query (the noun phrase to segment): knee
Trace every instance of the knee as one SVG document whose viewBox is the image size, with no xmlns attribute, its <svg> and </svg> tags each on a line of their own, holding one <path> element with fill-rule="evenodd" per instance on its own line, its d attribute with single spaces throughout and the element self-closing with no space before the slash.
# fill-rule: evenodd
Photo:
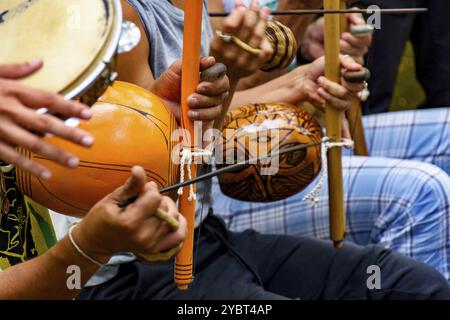
<svg viewBox="0 0 450 320">
<path fill-rule="evenodd" d="M 405 164 L 405 175 L 401 174 L 397 177 L 401 180 L 396 182 L 399 186 L 398 192 L 402 196 L 403 202 L 408 202 L 411 211 L 428 215 L 431 213 L 439 213 L 440 216 L 448 211 L 450 195 L 450 177 L 440 168 L 431 164 L 424 163 L 413 161 L 408 161 L 403 163 Z"/>
<path fill-rule="evenodd" d="M 381 286 L 380 290 L 372 292 L 374 297 L 379 297 L 397 299 L 440 299 L 445 300 L 450 299 L 450 286 L 447 280 L 435 269 L 423 263 L 403 256 L 389 250 L 373 247 L 377 253 L 374 255 L 378 257 L 375 265 L 379 266 L 381 273 Z"/>
</svg>

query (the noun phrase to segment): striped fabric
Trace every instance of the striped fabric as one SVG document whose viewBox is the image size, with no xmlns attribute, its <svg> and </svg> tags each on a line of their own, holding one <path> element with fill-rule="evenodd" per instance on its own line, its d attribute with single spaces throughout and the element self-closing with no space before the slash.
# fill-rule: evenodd
<svg viewBox="0 0 450 320">
<path fill-rule="evenodd" d="M 434 266 L 450 281 L 450 225 L 449 221 L 450 205 L 450 113 L 448 108 L 382 114 L 365 117 L 364 121 L 371 158 L 361 157 L 345 156 L 343 163 L 345 200 L 347 217 L 347 240 L 360 244 L 378 244 Z M 322 191 L 321 199 L 317 207 L 302 201 L 303 196 L 314 186 L 316 181 L 300 194 L 281 201 L 269 203 L 250 203 L 233 200 L 223 195 L 216 181 L 213 189 L 215 202 L 214 207 L 215 213 L 223 217 L 232 230 L 239 231 L 251 228 L 264 233 L 304 235 L 325 239 L 329 238 L 328 227 L 328 192 L 327 185 Z"/>
</svg>

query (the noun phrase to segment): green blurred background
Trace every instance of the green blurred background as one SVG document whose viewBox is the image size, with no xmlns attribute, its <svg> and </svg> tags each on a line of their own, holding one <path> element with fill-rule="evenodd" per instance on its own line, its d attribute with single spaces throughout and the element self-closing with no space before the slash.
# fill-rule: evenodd
<svg viewBox="0 0 450 320">
<path fill-rule="evenodd" d="M 405 50 L 405 53 L 399 66 L 397 81 L 392 102 L 391 103 L 391 111 L 395 111 L 411 109 L 415 109 L 425 101 L 425 95 L 423 89 L 416 79 L 414 57 L 414 52 L 411 43 L 408 43 Z"/>
</svg>

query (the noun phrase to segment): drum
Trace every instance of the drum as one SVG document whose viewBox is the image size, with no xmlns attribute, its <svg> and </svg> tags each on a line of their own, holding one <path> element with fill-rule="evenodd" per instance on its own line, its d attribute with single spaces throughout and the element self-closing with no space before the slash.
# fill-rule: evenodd
<svg viewBox="0 0 450 320">
<path fill-rule="evenodd" d="M 225 195 L 238 200 L 256 202 L 264 202 L 281 200 L 300 192 L 313 181 L 320 171 L 321 165 L 321 148 L 320 143 L 323 137 L 322 129 L 312 116 L 296 107 L 291 105 L 280 103 L 269 103 L 244 106 L 229 113 L 226 117 L 223 128 L 222 163 L 217 164 L 218 168 L 231 164 L 266 156 L 302 144 L 318 143 L 318 145 L 287 154 L 274 157 L 270 163 L 254 162 L 250 166 L 218 176 L 220 187 Z"/>
<path fill-rule="evenodd" d="M 155 182 L 160 189 L 178 182 L 178 167 L 171 159 L 172 151 L 179 142 L 171 139 L 172 132 L 177 128 L 176 119 L 157 96 L 137 86 L 122 82 L 116 81 L 92 107 L 93 117 L 90 121 L 81 121 L 80 127 L 93 135 L 96 143 L 89 149 L 83 148 L 56 137 L 46 137 L 45 140 L 72 153 L 80 158 L 80 165 L 75 169 L 66 168 L 21 148 L 19 152 L 50 169 L 53 174 L 51 179 L 45 180 L 32 176 L 26 171 L 16 168 L 16 181 L 19 189 L 26 195 L 40 204 L 54 211 L 71 215 L 84 215 L 96 203 L 124 183 L 130 174 L 131 168 L 135 165 L 140 165 L 145 169 L 148 179 Z"/>
<path fill-rule="evenodd" d="M 0 5 L 0 64 L 20 63 L 38 58 L 44 60 L 44 67 L 36 73 L 22 81 L 25 85 L 62 94 L 67 99 L 77 98 L 91 106 L 101 95 L 116 77 L 114 65 L 122 30 L 122 10 L 119 0 L 1 0 Z M 127 38 L 134 33 L 126 32 Z M 132 40 L 137 44 L 140 38 Z"/>
</svg>

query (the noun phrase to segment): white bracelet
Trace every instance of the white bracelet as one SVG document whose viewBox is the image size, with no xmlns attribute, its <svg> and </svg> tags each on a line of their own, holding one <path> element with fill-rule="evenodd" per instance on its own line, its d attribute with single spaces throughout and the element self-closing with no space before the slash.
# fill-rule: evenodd
<svg viewBox="0 0 450 320">
<path fill-rule="evenodd" d="M 78 246 L 73 237 L 72 232 L 76 225 L 77 224 L 73 224 L 70 228 L 68 233 L 70 241 L 75 248 L 80 254 L 91 262 L 95 264 L 100 267 L 103 267 L 104 265 L 88 255 Z"/>
</svg>

